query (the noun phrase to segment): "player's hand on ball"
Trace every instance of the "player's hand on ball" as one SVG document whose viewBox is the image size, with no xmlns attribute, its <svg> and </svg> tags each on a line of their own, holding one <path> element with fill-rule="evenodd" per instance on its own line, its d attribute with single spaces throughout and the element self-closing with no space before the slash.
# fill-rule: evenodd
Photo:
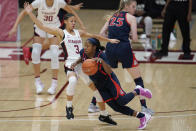
<svg viewBox="0 0 196 131">
<path fill-rule="evenodd" d="M 91 58 L 98 63 L 101 63 L 102 61 L 102 59 L 97 57 L 95 58 Z"/>
</svg>

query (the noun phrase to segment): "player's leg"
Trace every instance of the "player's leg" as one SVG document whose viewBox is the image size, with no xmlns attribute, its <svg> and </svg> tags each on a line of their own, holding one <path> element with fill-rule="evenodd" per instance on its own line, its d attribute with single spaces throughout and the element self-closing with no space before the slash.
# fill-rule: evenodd
<svg viewBox="0 0 196 131">
<path fill-rule="evenodd" d="M 32 46 L 33 48 L 32 53 L 32 57 L 31 55 L 32 59 L 33 67 L 34 67 L 35 81 L 36 90 L 37 94 L 38 94 L 42 93 L 44 86 L 40 79 L 40 58 L 42 47 L 42 46 L 41 42 L 42 44 L 44 40 L 45 39 L 37 36 L 35 36 L 33 40 L 33 44 Z"/>
<path fill-rule="evenodd" d="M 66 107 L 66 115 L 67 119 L 74 119 L 73 109 L 72 100 L 73 102 L 73 97 L 75 92 L 75 88 L 77 83 L 77 77 L 75 72 L 74 71 L 70 71 L 65 68 L 65 72 L 67 72 L 68 79 L 69 83 L 66 89 L 67 100 Z"/>
<path fill-rule="evenodd" d="M 31 57 L 33 48 L 31 47 L 25 47 L 27 46 L 23 47 L 23 52 L 24 60 L 27 65 L 29 64 L 29 61 Z M 48 38 L 46 38 L 43 42 L 42 47 L 42 51 L 45 50 L 46 50 L 50 48 L 50 44 Z"/>
<path fill-rule="evenodd" d="M 48 89 L 48 93 L 52 95 L 55 94 L 57 86 L 58 86 L 57 81 L 58 81 L 58 77 L 59 63 L 59 50 L 58 41 L 56 37 L 51 37 L 53 38 L 49 38 L 49 43 L 51 44 L 50 46 L 51 62 L 52 76 L 52 80 L 50 88 Z"/>
<path fill-rule="evenodd" d="M 140 120 L 140 127 L 139 125 L 138 129 L 144 129 L 146 126 L 148 122 L 151 118 L 151 115 L 146 113 L 138 112 L 134 110 L 127 106 L 123 106 L 118 104 L 115 100 L 112 100 L 108 102 L 107 103 L 114 111 L 119 112 L 125 115 L 136 117 Z"/>
<path fill-rule="evenodd" d="M 140 72 L 139 65 L 136 58 L 135 59 L 135 55 L 132 53 L 132 49 L 130 48 L 129 54 L 126 55 L 126 57 L 121 58 L 121 60 L 123 68 L 127 69 L 127 70 L 134 80 L 136 87 L 140 86 L 140 87 L 144 88 L 144 85 L 142 77 Z M 142 111 L 145 111 L 151 114 L 152 116 L 154 113 L 151 109 L 147 108 L 146 101 L 144 97 L 142 96 L 140 96 L 140 102 L 142 107 Z M 126 60 L 129 59 L 129 61 Z"/>
</svg>

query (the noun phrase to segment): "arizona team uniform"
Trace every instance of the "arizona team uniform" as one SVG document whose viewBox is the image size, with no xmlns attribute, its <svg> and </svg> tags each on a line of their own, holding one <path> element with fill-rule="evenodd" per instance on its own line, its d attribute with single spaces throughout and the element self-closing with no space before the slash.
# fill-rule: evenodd
<svg viewBox="0 0 196 131">
<path fill-rule="evenodd" d="M 101 63 L 98 63 L 98 69 L 97 73 L 91 76 L 89 76 L 90 78 L 93 82 L 98 90 L 104 101 L 105 102 L 115 111 L 119 112 L 126 115 L 131 115 L 133 114 L 133 110 L 130 107 L 126 106 L 125 105 L 131 101 L 134 97 L 134 94 L 131 92 L 126 94 L 121 87 L 119 81 L 114 72 L 113 72 L 109 75 L 105 72 L 104 68 L 103 68 Z M 103 52 L 97 51 L 94 57 L 102 58 L 107 64 L 107 59 L 105 53 Z M 83 61 L 84 61 L 88 58 L 84 51 L 84 49 L 83 48 L 80 52 L 80 53 L 82 60 Z"/>
<path fill-rule="evenodd" d="M 112 39 L 116 39 L 120 40 L 120 43 L 116 44 L 111 44 L 113 43 L 108 42 L 106 46 L 106 55 L 110 65 L 113 68 L 117 68 L 118 66 L 118 62 L 121 62 L 124 69 L 125 68 L 129 68 L 138 66 L 138 63 L 132 51 L 131 44 L 129 39 L 130 33 L 130 27 L 131 25 L 127 22 L 126 17 L 127 12 L 123 11 L 122 11 L 118 14 L 114 14 L 110 20 L 109 22 L 108 29 L 108 38 Z"/>
<path fill-rule="evenodd" d="M 52 28 L 57 28 L 61 26 L 61 24 L 58 17 L 58 13 L 60 9 L 60 8 L 64 8 L 66 6 L 66 2 L 63 0 L 54 0 L 53 6 L 52 7 L 48 7 L 46 3 L 46 0 L 36 0 L 31 3 L 31 4 L 34 9 L 38 9 L 38 13 L 37 18 L 39 20 L 46 26 Z M 35 25 L 34 24 L 35 35 L 38 36 L 45 38 L 47 37 L 50 38 L 55 36 L 50 34 L 49 34 L 40 29 Z"/>
<path fill-rule="evenodd" d="M 113 73 L 110 75 L 107 74 L 104 70 L 101 63 L 98 63 L 98 71 L 95 75 L 89 76 L 90 78 L 94 83 L 96 87 L 100 93 L 104 101 L 105 102 L 112 101 L 110 100 L 115 100 L 119 98 L 119 96 L 124 96 L 125 94 L 125 92 L 121 89 L 120 84 L 115 74 Z M 107 61 L 105 53 L 97 51 L 94 57 L 102 58 L 107 64 Z M 84 52 L 84 50 L 83 48 L 80 52 L 80 54 L 83 62 L 84 61 L 89 58 L 87 56 Z"/>
</svg>

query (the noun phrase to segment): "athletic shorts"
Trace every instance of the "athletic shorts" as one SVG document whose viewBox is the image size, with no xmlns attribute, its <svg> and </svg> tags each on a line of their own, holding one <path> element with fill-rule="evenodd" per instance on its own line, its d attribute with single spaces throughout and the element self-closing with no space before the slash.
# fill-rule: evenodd
<svg viewBox="0 0 196 131">
<path fill-rule="evenodd" d="M 118 68 L 118 62 L 120 62 L 121 63 L 123 68 L 131 68 L 136 67 L 138 66 L 138 62 L 136 58 L 135 57 L 134 52 L 133 54 L 132 49 L 130 43 L 124 43 L 114 44 L 108 43 L 106 46 L 106 55 L 109 63 L 112 68 Z"/>
<path fill-rule="evenodd" d="M 126 94 L 123 89 L 122 89 L 118 80 L 116 76 L 114 75 L 111 76 L 111 77 L 107 79 L 107 84 L 105 84 L 101 87 L 97 88 L 105 103 L 110 101 L 112 100 L 116 100 L 120 97 L 118 96 L 124 96 Z"/>
</svg>

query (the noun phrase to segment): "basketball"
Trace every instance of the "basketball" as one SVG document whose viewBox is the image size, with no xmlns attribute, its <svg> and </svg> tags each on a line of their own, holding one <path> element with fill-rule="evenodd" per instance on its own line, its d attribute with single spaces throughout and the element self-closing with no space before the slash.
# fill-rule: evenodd
<svg viewBox="0 0 196 131">
<path fill-rule="evenodd" d="M 82 65 L 82 69 L 85 74 L 90 75 L 94 75 L 98 70 L 98 66 L 96 62 L 97 61 L 95 61 L 92 59 L 88 59 L 84 61 Z"/>
</svg>

